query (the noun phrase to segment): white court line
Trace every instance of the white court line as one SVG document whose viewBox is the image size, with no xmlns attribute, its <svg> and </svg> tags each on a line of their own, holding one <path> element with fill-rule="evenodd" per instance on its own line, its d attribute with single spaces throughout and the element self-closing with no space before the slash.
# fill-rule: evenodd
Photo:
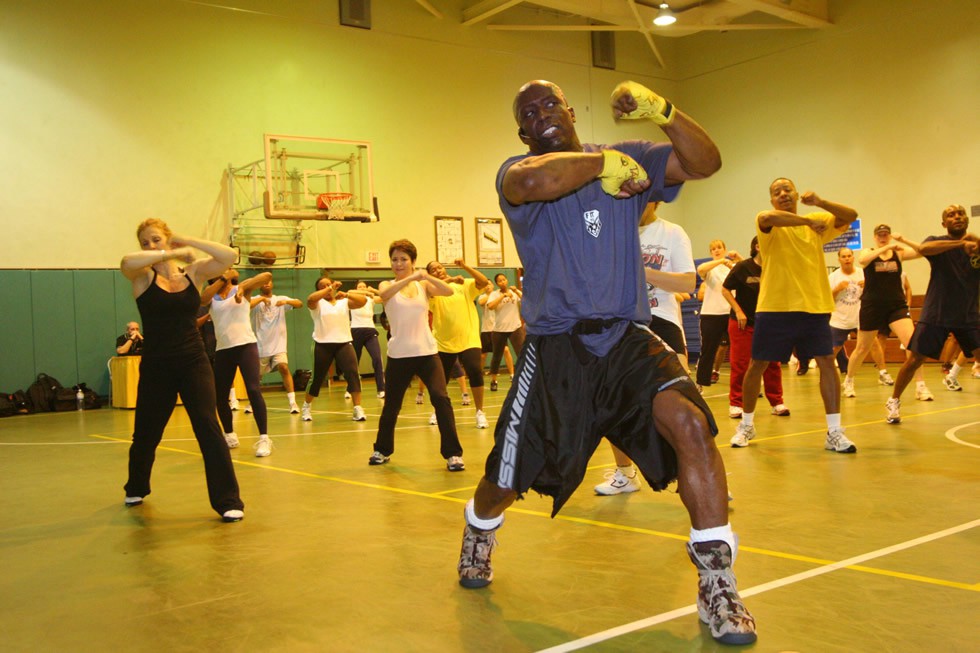
<svg viewBox="0 0 980 653">
<path fill-rule="evenodd" d="M 945 437 L 953 442 L 966 446 L 980 449 L 980 445 L 964 441 L 956 437 L 955 433 L 961 429 L 971 426 L 980 424 L 980 422 L 971 422 L 973 423 L 968 423 L 946 430 Z"/>
<path fill-rule="evenodd" d="M 918 538 L 793 575 L 740 591 L 740 595 L 744 598 L 799 582 L 894 553 L 968 530 L 980 526 L 979 519 Z M 645 628 L 667 622 L 679 617 L 697 613 L 697 608 L 694 604 L 610 629 L 539 651 L 538 653 L 562 653 L 576 650 Z"/>
</svg>

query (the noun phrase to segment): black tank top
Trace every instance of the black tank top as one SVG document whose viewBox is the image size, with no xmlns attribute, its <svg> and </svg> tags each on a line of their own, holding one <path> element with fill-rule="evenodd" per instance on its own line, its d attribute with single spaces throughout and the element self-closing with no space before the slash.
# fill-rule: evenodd
<svg viewBox="0 0 980 653">
<path fill-rule="evenodd" d="M 136 300 L 142 321 L 144 338 L 143 357 L 181 356 L 203 351 L 203 343 L 196 325 L 196 319 L 200 305 L 200 294 L 188 276 L 189 286 L 180 292 L 166 292 L 155 283 L 158 274 L 154 271 L 153 278 L 148 288 Z"/>
<path fill-rule="evenodd" d="M 901 306 L 907 304 L 902 279 L 902 262 L 896 253 L 892 251 L 892 258 L 885 260 L 879 256 L 864 268 L 865 284 L 861 299 L 862 306 L 871 305 L 878 307 L 886 307 Z"/>
</svg>

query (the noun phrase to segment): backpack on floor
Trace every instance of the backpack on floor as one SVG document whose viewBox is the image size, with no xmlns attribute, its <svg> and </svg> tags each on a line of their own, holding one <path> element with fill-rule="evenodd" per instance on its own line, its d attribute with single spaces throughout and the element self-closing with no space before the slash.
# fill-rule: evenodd
<svg viewBox="0 0 980 653">
<path fill-rule="evenodd" d="M 0 418 L 16 415 L 18 411 L 12 397 L 12 395 L 4 393 L 0 393 Z"/>
<path fill-rule="evenodd" d="M 39 373 L 34 383 L 29 386 L 27 394 L 35 412 L 49 412 L 54 410 L 55 399 L 55 395 L 58 390 L 63 388 L 63 385 L 56 379 L 44 373 Z"/>
<path fill-rule="evenodd" d="M 294 391 L 298 393 L 305 392 L 310 381 L 312 374 L 311 370 L 298 369 L 293 372 Z"/>
</svg>

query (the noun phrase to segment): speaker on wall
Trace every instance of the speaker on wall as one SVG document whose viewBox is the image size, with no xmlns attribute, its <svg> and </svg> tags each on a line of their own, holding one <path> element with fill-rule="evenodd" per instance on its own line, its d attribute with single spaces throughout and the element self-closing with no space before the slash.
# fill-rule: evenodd
<svg viewBox="0 0 980 653">
<path fill-rule="evenodd" d="M 606 69 L 615 69 L 616 65 L 615 56 L 615 34 L 611 31 L 592 31 L 591 36 L 592 58 L 593 66 Z"/>
<path fill-rule="evenodd" d="M 371 29 L 371 9 L 370 0 L 340 0 L 340 22 L 342 25 L 367 29 Z"/>
</svg>

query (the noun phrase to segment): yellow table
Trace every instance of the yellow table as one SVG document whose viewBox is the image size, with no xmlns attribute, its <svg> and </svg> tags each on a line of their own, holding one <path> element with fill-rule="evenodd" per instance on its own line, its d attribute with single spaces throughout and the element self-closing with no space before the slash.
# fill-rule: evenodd
<svg viewBox="0 0 980 653">
<path fill-rule="evenodd" d="M 139 377 L 139 367 L 141 360 L 141 356 L 115 356 L 110 359 L 109 365 L 111 384 L 112 407 L 135 409 Z M 246 397 L 245 384 L 240 372 L 236 370 L 234 385 L 236 395 L 242 398 Z M 183 403 L 178 395 L 178 405 Z"/>
</svg>

